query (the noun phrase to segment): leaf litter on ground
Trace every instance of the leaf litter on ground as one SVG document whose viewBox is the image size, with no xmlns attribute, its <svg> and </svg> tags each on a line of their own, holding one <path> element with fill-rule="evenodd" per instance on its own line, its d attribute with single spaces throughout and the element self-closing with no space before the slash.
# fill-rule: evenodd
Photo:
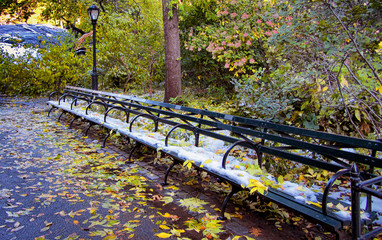
<svg viewBox="0 0 382 240">
<path fill-rule="evenodd" d="M 107 149 L 102 149 L 98 142 L 84 136 L 78 131 L 70 130 L 64 125 L 46 117 L 46 113 L 38 114 L 31 114 L 29 110 L 12 109 L 13 117 L 3 110 L 0 114 L 0 121 L 2 125 L 0 136 L 5 135 L 7 139 L 4 146 L 0 151 L 0 159 L 3 169 L 16 171 L 19 178 L 27 183 L 11 189 L 3 188 L 0 192 L 0 198 L 9 199 L 16 189 L 19 196 L 26 200 L 33 199 L 33 207 L 27 201 L 17 200 L 22 203 L 18 205 L 9 200 L 9 206 L 15 206 L 15 211 L 7 211 L 8 221 L 0 224 L 0 228 L 12 232 L 17 232 L 28 226 L 25 221 L 10 219 L 28 217 L 28 222 L 33 223 L 43 219 L 41 226 L 33 238 L 38 239 L 54 238 L 59 239 L 74 239 L 82 237 L 87 238 L 97 236 L 105 239 L 134 238 L 145 220 L 152 223 L 152 235 L 159 238 L 188 239 L 189 236 L 219 239 L 220 234 L 224 232 L 232 235 L 213 214 L 203 207 L 208 204 L 212 204 L 194 197 L 178 199 L 176 192 L 181 190 L 176 186 L 172 185 L 164 188 L 155 186 L 148 178 L 140 174 L 140 166 L 136 164 L 126 165 L 125 158 L 121 157 Z M 197 217 L 188 216 L 183 225 L 179 225 L 178 209 L 173 212 L 161 211 L 164 206 L 178 204 L 184 210 L 199 213 Z M 62 218 L 65 224 L 72 225 L 71 229 L 77 229 L 75 233 L 64 231 L 56 223 L 56 217 Z M 53 214 L 48 214 L 50 208 L 57 207 L 56 202 L 70 206 L 62 209 L 54 209 Z M 3 161 L 8 158 L 14 161 Z M 155 202 L 154 208 L 150 202 Z M 11 130 L 15 133 L 8 134 Z"/>
</svg>

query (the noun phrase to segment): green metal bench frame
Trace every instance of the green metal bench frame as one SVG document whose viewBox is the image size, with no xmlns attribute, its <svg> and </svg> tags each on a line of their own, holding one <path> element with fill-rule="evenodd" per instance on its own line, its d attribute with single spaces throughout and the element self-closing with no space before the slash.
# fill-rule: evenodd
<svg viewBox="0 0 382 240">
<path fill-rule="evenodd" d="M 179 128 L 192 132 L 195 137 L 195 146 L 199 146 L 199 136 L 203 135 L 224 141 L 231 144 L 222 159 L 222 169 L 226 169 L 226 159 L 229 154 L 236 146 L 240 146 L 252 149 L 256 152 L 259 165 L 263 167 L 266 155 L 278 157 L 287 160 L 329 171 L 334 173 L 322 194 L 322 208 L 299 202 L 291 196 L 276 189 L 270 188 L 262 197 L 299 213 L 314 221 L 318 222 L 336 233 L 339 239 L 339 231 L 345 226 L 352 226 L 352 239 L 368 239 L 382 232 L 382 228 L 373 229 L 362 236 L 362 226 L 373 222 L 361 220 L 360 193 L 366 193 L 368 201 L 365 211 L 373 215 L 371 196 L 382 198 L 382 192 L 375 190 L 374 186 L 378 186 L 382 181 L 382 177 L 374 174 L 375 168 L 382 168 L 382 159 L 377 157 L 377 152 L 382 152 L 382 142 L 338 135 L 278 124 L 267 121 L 252 119 L 155 101 L 148 100 L 130 96 L 67 86 L 64 93 L 51 92 L 48 103 L 52 107 L 47 116 L 56 108 L 64 110 L 59 119 L 65 113 L 69 113 L 75 116 L 70 125 L 77 119 L 81 118 L 91 123 L 85 133 L 95 124 L 118 131 L 123 135 L 136 141 L 137 145 L 131 150 L 129 159 L 140 144 L 155 149 L 156 145 L 132 136 L 134 122 L 139 118 L 146 118 L 154 122 L 154 131 L 158 130 L 159 124 L 166 124 L 172 126 L 165 139 L 166 146 L 173 131 Z M 351 220 L 341 218 L 328 209 L 327 205 L 328 201 L 336 201 L 327 197 L 335 180 L 344 176 L 350 176 L 351 182 L 351 204 L 352 216 Z M 233 179 L 228 176 L 222 176 L 219 172 L 208 170 L 200 166 L 195 167 L 205 170 L 232 185 L 232 190 L 223 202 L 221 214 L 223 220 L 227 203 L 234 193 L 245 189 Z M 115 110 L 126 113 L 126 121 L 129 125 L 129 131 L 122 131 L 107 122 L 109 113 Z M 173 157 L 174 161 L 167 170 L 163 180 L 165 185 L 172 168 L 177 164 L 187 161 L 176 153 L 167 149 L 159 150 Z M 87 117 L 92 105 L 101 105 L 105 109 L 101 118 Z M 321 158 L 316 158 L 309 156 L 302 156 L 292 153 L 291 149 L 301 149 L 321 156 Z M 88 103 L 84 114 L 79 114 L 75 107 L 80 100 Z M 343 150 L 343 148 L 358 149 L 363 149 L 371 154 L 364 154 Z M 218 130 L 227 130 L 231 132 L 230 136 L 222 135 L 216 132 Z M 61 103 L 70 100 L 70 109 L 63 107 Z M 358 165 L 368 166 L 365 172 L 359 170 Z M 58 95 L 58 101 L 51 101 L 51 97 Z M 105 144 L 110 134 L 103 139 Z M 259 139 L 255 143 L 254 139 Z"/>
</svg>

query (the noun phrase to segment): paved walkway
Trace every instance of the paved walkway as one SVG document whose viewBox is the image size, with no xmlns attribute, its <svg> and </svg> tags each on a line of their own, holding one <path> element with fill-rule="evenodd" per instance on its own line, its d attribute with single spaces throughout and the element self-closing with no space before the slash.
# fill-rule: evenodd
<svg viewBox="0 0 382 240">
<path fill-rule="evenodd" d="M 279 226 L 273 222 L 249 214 L 239 207 L 230 207 L 231 219 L 223 223 L 216 219 L 223 196 L 213 192 L 220 191 L 228 186 L 220 185 L 211 185 L 208 176 L 201 178 L 191 174 L 188 178 L 178 179 L 175 174 L 171 175 L 170 186 L 163 188 L 160 184 L 166 165 L 157 163 L 155 157 L 135 159 L 135 163 L 125 164 L 126 153 L 112 146 L 102 149 L 98 141 L 84 136 L 80 130 L 72 130 L 56 121 L 57 116 L 48 118 L 46 114 L 47 107 L 44 99 L 30 101 L 0 97 L 0 239 L 158 239 L 163 238 L 178 239 L 302 239 L 314 233 L 305 233 L 302 229 L 287 225 Z"/>
</svg>

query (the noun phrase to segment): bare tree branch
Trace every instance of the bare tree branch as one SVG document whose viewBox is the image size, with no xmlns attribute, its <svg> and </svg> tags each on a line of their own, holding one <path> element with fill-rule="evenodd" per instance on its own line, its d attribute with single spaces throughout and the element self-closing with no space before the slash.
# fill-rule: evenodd
<svg viewBox="0 0 382 240">
<path fill-rule="evenodd" d="M 382 103 L 381 99 L 377 97 L 377 96 L 361 83 L 361 82 L 356 76 L 348 64 L 345 61 L 345 64 L 344 64 L 346 68 L 347 68 L 349 72 L 352 76 L 358 83 L 358 84 L 362 86 L 362 88 L 368 92 L 381 106 L 382 104 Z"/>
<path fill-rule="evenodd" d="M 328 4 L 329 8 L 333 14 L 337 19 L 351 40 L 354 45 L 356 50 L 361 57 L 366 63 L 372 71 L 373 73 L 373 74 L 380 83 L 382 86 L 382 81 L 372 64 L 368 61 L 359 48 L 359 47 L 355 38 L 350 32 L 338 15 L 334 10 L 331 4 L 329 2 Z"/>
<path fill-rule="evenodd" d="M 365 138 L 363 134 L 360 131 L 358 127 L 354 122 L 351 117 L 351 115 L 347 105 L 345 102 L 345 101 L 341 87 L 341 85 L 339 81 L 339 75 L 341 72 L 343 65 L 344 65 L 347 58 L 347 56 L 346 54 L 342 62 L 339 70 L 337 76 L 335 76 L 336 81 L 338 86 L 338 90 L 339 90 L 343 105 L 348 116 L 349 120 L 355 128 L 360 136 L 363 138 Z"/>
</svg>

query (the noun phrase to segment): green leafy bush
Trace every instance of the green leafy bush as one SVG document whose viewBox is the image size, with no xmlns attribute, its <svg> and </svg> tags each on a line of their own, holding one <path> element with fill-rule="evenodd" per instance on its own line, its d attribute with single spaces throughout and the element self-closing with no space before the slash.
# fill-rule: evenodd
<svg viewBox="0 0 382 240">
<path fill-rule="evenodd" d="M 113 12 L 103 15 L 99 29 L 97 33 L 98 43 L 97 49 L 99 50 L 98 61 L 104 88 L 121 88 L 126 91 L 132 88 L 150 88 L 157 87 L 164 79 L 164 45 L 163 26 L 161 18 L 161 5 L 160 1 L 141 1 L 137 7 L 128 11 L 120 12 Z"/>
<path fill-rule="evenodd" d="M 86 87 L 90 87 L 90 72 L 89 59 L 83 56 L 75 56 L 71 48 L 73 44 L 69 38 L 61 41 L 58 45 L 49 44 L 45 47 L 37 50 L 37 57 L 30 54 L 18 57 L 4 53 L 0 54 L 0 92 L 7 94 L 26 95 L 45 95 L 52 91 L 59 91 L 66 85 L 73 85 Z"/>
<path fill-rule="evenodd" d="M 380 6 L 374 2 L 361 1 L 350 5 L 344 0 L 307 2 L 303 0 L 293 1 L 264 1 L 256 2 L 245 0 L 225 0 L 215 2 L 215 11 L 206 17 L 202 23 L 183 30 L 187 35 L 184 48 L 188 55 L 185 59 L 192 63 L 196 63 L 193 68 L 195 72 L 200 72 L 199 66 L 204 64 L 204 71 L 211 72 L 213 76 L 206 74 L 194 75 L 186 74 L 207 84 L 211 79 L 224 84 L 228 93 L 233 91 L 237 101 L 235 113 L 247 116 L 279 122 L 312 129 L 318 129 L 343 134 L 375 139 L 382 136 L 382 93 L 381 56 L 382 42 Z M 216 72 L 221 73 L 224 77 L 216 79 Z M 187 11 L 184 19 L 191 18 L 186 14 L 193 11 Z M 195 9 L 205 7 L 199 4 Z M 193 72 L 189 66 L 188 72 Z"/>
</svg>

